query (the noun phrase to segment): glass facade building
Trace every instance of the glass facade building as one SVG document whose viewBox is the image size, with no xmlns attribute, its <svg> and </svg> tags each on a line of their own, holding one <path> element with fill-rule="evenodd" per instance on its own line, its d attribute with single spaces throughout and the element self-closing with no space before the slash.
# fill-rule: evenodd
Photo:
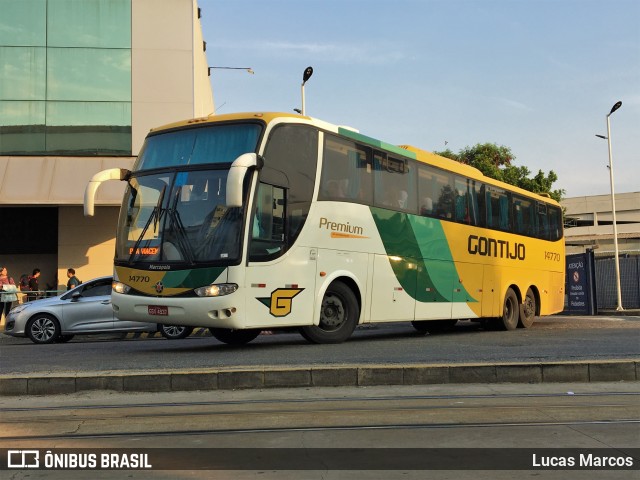
<svg viewBox="0 0 640 480">
<path fill-rule="evenodd" d="M 88 279 L 112 273 L 115 244 L 114 234 L 126 182 L 108 182 L 98 190 L 95 217 L 83 216 L 83 199 L 86 185 L 97 172 L 111 168 L 131 168 L 150 129 L 176 120 L 206 116 L 215 110 L 200 19 L 201 13 L 197 0 L 0 0 L 0 220 L 11 228 L 0 229 L 0 262 L 18 277 L 36 267 L 42 270 L 42 285 L 66 281 L 66 268 L 74 267 L 80 278 Z"/>
<path fill-rule="evenodd" d="M 0 155 L 130 156 L 132 152 L 131 33 L 131 0 L 0 0 L 0 134 Z"/>
</svg>

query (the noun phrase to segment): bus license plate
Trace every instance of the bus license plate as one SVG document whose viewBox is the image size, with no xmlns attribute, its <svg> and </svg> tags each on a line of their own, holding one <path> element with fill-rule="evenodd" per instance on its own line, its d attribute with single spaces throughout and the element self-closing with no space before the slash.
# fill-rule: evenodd
<svg viewBox="0 0 640 480">
<path fill-rule="evenodd" d="M 167 316 L 168 314 L 168 307 L 166 306 L 148 306 L 148 314 L 150 315 L 163 316 Z"/>
</svg>

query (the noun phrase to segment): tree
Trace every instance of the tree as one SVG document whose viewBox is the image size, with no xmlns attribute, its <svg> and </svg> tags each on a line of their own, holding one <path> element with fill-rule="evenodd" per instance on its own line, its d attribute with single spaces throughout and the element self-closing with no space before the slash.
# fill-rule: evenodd
<svg viewBox="0 0 640 480">
<path fill-rule="evenodd" d="M 484 143 L 463 149 L 457 154 L 448 149 L 444 151 L 434 153 L 474 167 L 487 176 L 538 194 L 549 194 L 555 201 L 560 201 L 565 192 L 561 189 L 552 190 L 553 185 L 559 177 L 551 170 L 547 175 L 541 170 L 531 179 L 531 171 L 525 166 L 514 166 L 515 157 L 509 148 L 491 143 Z"/>
</svg>

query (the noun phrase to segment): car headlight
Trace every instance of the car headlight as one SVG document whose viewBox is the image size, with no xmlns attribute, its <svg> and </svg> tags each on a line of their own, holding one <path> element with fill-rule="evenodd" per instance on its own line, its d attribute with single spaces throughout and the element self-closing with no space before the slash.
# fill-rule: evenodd
<svg viewBox="0 0 640 480">
<path fill-rule="evenodd" d="M 238 288 L 238 284 L 228 283 L 223 284 L 213 284 L 205 287 L 201 287 L 194 290 L 197 295 L 201 297 L 215 297 L 219 296 L 228 295 L 235 292 Z"/>
<path fill-rule="evenodd" d="M 28 304 L 20 304 L 22 305 L 18 305 L 12 308 L 10 312 L 12 314 L 17 314 L 28 308 L 29 308 L 30 305 Z"/>
<path fill-rule="evenodd" d="M 122 283 L 117 281 L 113 281 L 112 284 L 112 290 L 117 293 L 123 294 L 127 294 L 131 289 L 131 287 Z"/>
</svg>

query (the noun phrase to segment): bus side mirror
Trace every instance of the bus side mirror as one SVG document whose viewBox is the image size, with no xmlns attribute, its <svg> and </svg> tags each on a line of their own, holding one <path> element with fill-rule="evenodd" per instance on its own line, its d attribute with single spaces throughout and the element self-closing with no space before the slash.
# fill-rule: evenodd
<svg viewBox="0 0 640 480">
<path fill-rule="evenodd" d="M 246 174 L 251 168 L 261 169 L 263 165 L 263 159 L 254 153 L 246 153 L 239 156 L 232 164 L 227 178 L 226 189 L 226 207 L 242 207 L 243 203 L 243 185 Z"/>
<path fill-rule="evenodd" d="M 131 173 L 128 169 L 115 168 L 104 170 L 95 174 L 87 185 L 85 190 L 84 201 L 84 216 L 93 216 L 94 214 L 95 197 L 98 187 L 104 182 L 108 180 L 127 180 L 131 174 Z"/>
</svg>

